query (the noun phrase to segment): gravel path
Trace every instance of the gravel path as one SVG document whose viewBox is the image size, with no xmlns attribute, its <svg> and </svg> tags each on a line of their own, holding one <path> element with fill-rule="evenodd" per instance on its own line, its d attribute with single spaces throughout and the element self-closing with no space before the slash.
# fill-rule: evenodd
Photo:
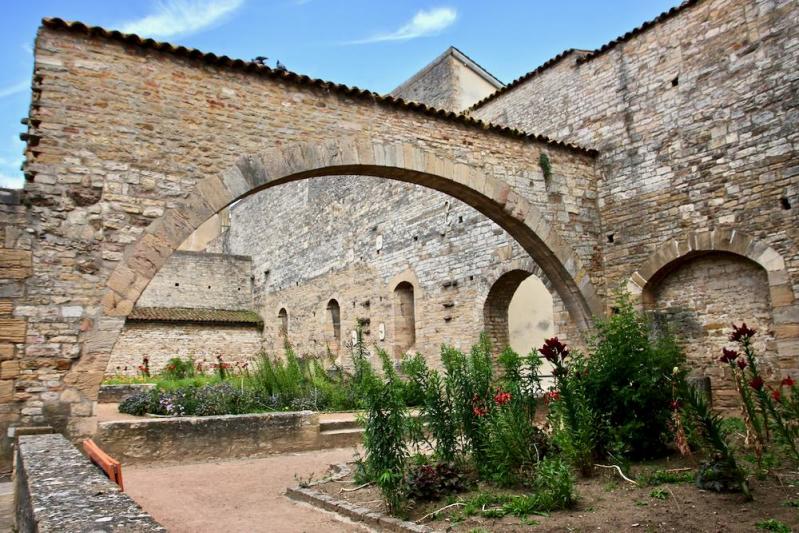
<svg viewBox="0 0 799 533">
<path fill-rule="evenodd" d="M 335 515 L 293 502 L 284 496 L 285 488 L 296 485 L 295 474 L 306 480 L 312 473 L 317 478 L 322 477 L 330 464 L 347 461 L 353 457 L 353 448 L 345 448 L 275 456 L 269 458 L 163 466 L 132 466 L 123 470 L 126 490 L 138 503 L 171 532 L 287 532 L 364 532 L 364 528 L 351 522 L 343 522 Z"/>
</svg>

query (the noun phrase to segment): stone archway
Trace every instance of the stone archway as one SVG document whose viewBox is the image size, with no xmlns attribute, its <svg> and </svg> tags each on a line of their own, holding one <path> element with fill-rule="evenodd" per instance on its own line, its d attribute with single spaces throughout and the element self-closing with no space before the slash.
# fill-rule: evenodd
<svg viewBox="0 0 799 533">
<path fill-rule="evenodd" d="M 141 238 L 129 248 L 108 279 L 106 292 L 102 299 L 102 313 L 94 322 L 94 327 L 83 335 L 83 355 L 66 376 L 65 383 L 77 387 L 85 401 L 90 401 L 99 385 L 114 342 L 138 297 L 172 252 L 206 219 L 237 200 L 273 186 L 306 178 L 329 175 L 369 175 L 424 185 L 464 201 L 501 226 L 522 245 L 564 303 L 577 329 L 587 329 L 593 314 L 600 311 L 599 301 L 578 256 L 549 224 L 545 215 L 501 179 L 487 174 L 484 169 L 452 161 L 412 145 L 401 143 L 388 144 L 357 138 L 317 144 L 302 143 L 243 157 L 220 176 L 210 176 L 202 179 L 181 204 L 167 211 L 147 228 Z"/>
<path fill-rule="evenodd" d="M 421 184 L 458 198 L 487 216 L 513 236 L 540 266 L 561 297 L 577 327 L 585 328 L 603 308 L 597 289 L 605 280 L 594 256 L 597 235 L 595 151 L 398 99 L 241 61 L 52 18 L 44 22 L 35 42 L 33 98 L 28 119 L 24 220 L 15 223 L 27 238 L 16 240 L 22 271 L 8 274 L 26 276 L 0 314 L 11 315 L 15 334 L 0 342 L 0 350 L 23 368 L 0 374 L 0 393 L 11 415 L 0 426 L 48 425 L 74 435 L 92 433 L 94 401 L 114 344 L 136 300 L 170 255 L 199 225 L 236 200 L 278 184 L 316 176 L 360 174 Z M 549 195 L 539 162 L 544 152 L 551 162 L 552 178 L 563 183 L 561 195 Z"/>
<path fill-rule="evenodd" d="M 687 233 L 661 245 L 628 280 L 627 288 L 640 302 L 644 308 L 661 311 L 665 300 L 683 300 L 688 307 L 699 305 L 708 316 L 724 316 L 727 320 L 712 320 L 705 324 L 690 320 L 691 310 L 686 307 L 682 312 L 683 317 L 672 318 L 684 328 L 683 336 L 687 338 L 715 335 L 716 340 L 710 353 L 692 354 L 706 359 L 695 364 L 699 371 L 715 380 L 724 380 L 723 373 L 716 363 L 718 352 L 731 328 L 729 321 L 758 320 L 760 350 L 765 354 L 772 354 L 767 366 L 775 373 L 796 374 L 799 367 L 799 328 L 797 322 L 799 311 L 785 263 L 781 255 L 767 244 L 749 235 L 734 230 L 720 229 L 713 231 Z M 685 283 L 707 284 L 693 295 Z M 722 401 L 733 392 L 729 383 L 723 388 Z M 673 307 L 670 315 L 681 314 Z M 759 320 L 753 316 L 738 316 L 743 315 L 761 315 Z"/>
</svg>

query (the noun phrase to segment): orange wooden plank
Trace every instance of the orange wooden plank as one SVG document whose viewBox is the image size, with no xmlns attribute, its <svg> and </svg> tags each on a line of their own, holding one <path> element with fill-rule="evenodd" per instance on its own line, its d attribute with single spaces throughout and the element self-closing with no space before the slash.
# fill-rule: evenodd
<svg viewBox="0 0 799 533">
<path fill-rule="evenodd" d="M 83 441 L 83 447 L 90 460 L 103 470 L 111 481 L 115 482 L 119 486 L 121 491 L 124 491 L 122 476 L 121 464 L 106 453 L 91 439 L 87 439 Z"/>
</svg>

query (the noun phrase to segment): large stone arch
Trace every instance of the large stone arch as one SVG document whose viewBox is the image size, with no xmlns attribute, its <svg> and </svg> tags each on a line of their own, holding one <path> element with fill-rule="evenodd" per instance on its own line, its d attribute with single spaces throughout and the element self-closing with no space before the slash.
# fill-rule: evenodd
<svg viewBox="0 0 799 533">
<path fill-rule="evenodd" d="M 82 337 L 81 359 L 69 370 L 64 384 L 75 388 L 76 393 L 67 393 L 74 402 L 79 393 L 87 401 L 93 400 L 115 340 L 140 294 L 174 250 L 204 221 L 233 202 L 270 187 L 306 178 L 330 175 L 366 175 L 398 180 L 423 185 L 448 194 L 470 205 L 491 219 L 513 236 L 530 255 L 564 303 L 577 327 L 583 330 L 589 326 L 592 315 L 601 312 L 600 301 L 578 256 L 536 207 L 488 169 L 459 162 L 441 152 L 426 151 L 417 145 L 402 142 L 390 143 L 364 138 L 352 138 L 320 143 L 298 143 L 242 157 L 221 174 L 205 177 L 177 204 L 148 226 L 138 241 L 129 246 L 108 279 L 99 315 Z"/>
<path fill-rule="evenodd" d="M 662 281 L 682 267 L 696 260 L 706 260 L 710 258 L 738 257 L 764 273 L 771 313 L 771 331 L 761 332 L 761 336 L 769 336 L 773 338 L 776 356 L 773 366 L 775 372 L 796 374 L 799 364 L 799 311 L 789 273 L 782 255 L 766 243 L 751 235 L 732 229 L 718 229 L 711 231 L 687 232 L 662 244 L 628 279 L 627 288 L 640 302 L 644 307 L 654 308 L 656 303 L 656 291 Z M 734 320 L 746 320 L 743 315 Z M 730 324 L 723 324 L 723 328 L 730 328 Z"/>
</svg>

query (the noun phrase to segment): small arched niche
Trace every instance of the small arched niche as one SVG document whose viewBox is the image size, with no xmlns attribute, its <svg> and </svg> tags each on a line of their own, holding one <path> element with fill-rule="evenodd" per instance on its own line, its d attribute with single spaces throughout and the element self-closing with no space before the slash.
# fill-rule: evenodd
<svg viewBox="0 0 799 533">
<path fill-rule="evenodd" d="M 414 288 L 410 282 L 404 281 L 398 284 L 394 290 L 393 303 L 394 325 L 394 353 L 395 357 L 400 358 L 412 348 L 416 342 L 416 332 Z"/>
<path fill-rule="evenodd" d="M 340 306 L 336 299 L 330 299 L 326 307 L 327 319 L 327 327 L 329 330 L 331 337 L 328 343 L 328 348 L 332 354 L 338 355 L 340 350 L 341 342 L 341 315 Z"/>
<path fill-rule="evenodd" d="M 289 321 L 287 309 L 281 308 L 278 313 L 278 318 L 279 336 L 285 339 L 289 338 L 288 337 Z"/>
</svg>

